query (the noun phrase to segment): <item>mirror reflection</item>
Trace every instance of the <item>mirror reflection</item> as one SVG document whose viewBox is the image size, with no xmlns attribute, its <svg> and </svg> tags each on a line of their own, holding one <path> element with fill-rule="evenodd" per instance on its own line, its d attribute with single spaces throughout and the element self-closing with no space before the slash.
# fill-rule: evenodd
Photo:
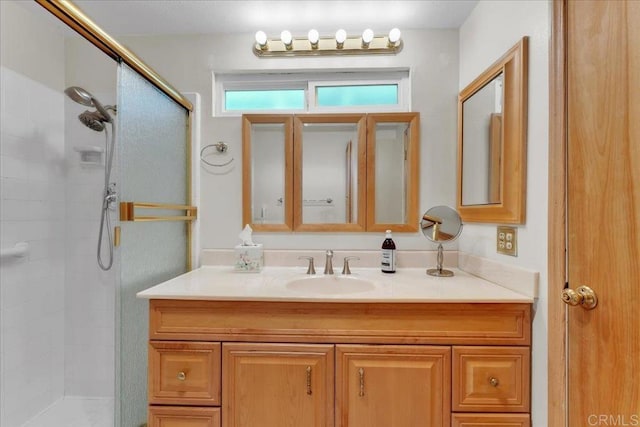
<svg viewBox="0 0 640 427">
<path fill-rule="evenodd" d="M 463 116 L 462 125 L 463 140 L 462 159 L 462 205 L 483 205 L 500 203 L 500 188 L 502 140 L 503 82 L 503 73 L 501 73 L 463 102 L 462 111 Z"/>
<path fill-rule="evenodd" d="M 304 123 L 302 133 L 302 222 L 306 224 L 328 224 L 351 223 L 357 222 L 358 202 L 358 188 L 357 184 L 358 168 L 358 123 Z"/>
<path fill-rule="evenodd" d="M 424 236 L 429 240 L 435 243 L 449 242 L 455 240 L 461 232 L 462 228 L 462 224 L 461 219 L 456 210 L 447 206 L 435 206 L 424 213 L 420 223 L 421 229 Z"/>
<path fill-rule="evenodd" d="M 375 193 L 375 223 L 405 223 L 407 219 L 406 215 L 407 179 L 408 168 L 406 155 L 410 140 L 410 123 L 377 123 L 375 131 L 375 180 L 376 184 Z"/>
<path fill-rule="evenodd" d="M 251 131 L 252 149 L 253 155 L 251 160 L 252 176 L 252 199 L 251 203 L 252 223 L 257 224 L 281 224 L 285 222 L 284 202 L 285 198 L 285 148 L 284 139 L 285 125 L 281 123 L 261 123 L 252 125 Z"/>
</svg>

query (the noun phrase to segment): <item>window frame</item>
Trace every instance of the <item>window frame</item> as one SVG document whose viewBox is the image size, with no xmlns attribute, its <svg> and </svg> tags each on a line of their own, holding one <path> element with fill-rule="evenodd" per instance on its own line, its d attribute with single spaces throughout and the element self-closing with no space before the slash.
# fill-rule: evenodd
<svg viewBox="0 0 640 427">
<path fill-rule="evenodd" d="M 348 71 L 296 72 L 286 73 L 282 72 L 222 73 L 212 72 L 213 85 L 212 92 L 212 117 L 240 117 L 244 114 L 264 114 L 269 112 L 277 114 L 332 113 L 350 113 L 411 112 L 411 74 L 409 69 L 395 69 L 360 70 Z M 325 86 L 383 85 L 398 85 L 398 104 L 343 106 L 337 106 L 325 107 L 316 105 L 316 87 Z M 226 110 L 225 94 L 227 90 L 261 90 L 303 89 L 305 93 L 305 109 L 251 110 Z"/>
</svg>

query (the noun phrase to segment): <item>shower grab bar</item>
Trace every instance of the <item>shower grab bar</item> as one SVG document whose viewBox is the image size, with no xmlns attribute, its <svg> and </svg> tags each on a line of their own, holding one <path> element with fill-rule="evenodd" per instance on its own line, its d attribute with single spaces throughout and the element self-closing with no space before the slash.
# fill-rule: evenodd
<svg viewBox="0 0 640 427">
<path fill-rule="evenodd" d="M 145 221 L 194 221 L 197 217 L 197 206 L 156 203 L 130 202 L 120 202 L 120 221 L 134 221 L 138 222 Z M 168 215 L 154 216 L 142 216 L 136 214 L 136 209 L 151 209 L 168 210 L 185 211 L 185 215 L 167 216 Z"/>
<path fill-rule="evenodd" d="M 26 256 L 29 252 L 29 244 L 26 242 L 20 242 L 15 244 L 13 248 L 0 250 L 0 259 L 8 258 L 12 257 L 21 258 Z"/>
</svg>

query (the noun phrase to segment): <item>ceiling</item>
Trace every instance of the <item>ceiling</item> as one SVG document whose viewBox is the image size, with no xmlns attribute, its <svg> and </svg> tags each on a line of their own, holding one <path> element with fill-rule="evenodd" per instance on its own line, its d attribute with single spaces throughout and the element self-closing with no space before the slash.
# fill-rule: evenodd
<svg viewBox="0 0 640 427">
<path fill-rule="evenodd" d="M 358 33 L 367 28 L 371 28 L 377 33 L 385 33 L 395 26 L 402 30 L 432 28 L 459 28 L 479 0 L 351 0 L 347 1 L 329 0 L 270 1 L 238 0 L 215 1 L 211 0 L 77 0 L 73 2 L 108 33 L 115 36 L 130 35 L 195 34 L 224 33 L 252 33 L 260 29 L 270 34 L 277 34 L 285 28 L 298 35 L 305 34 L 311 28 L 315 28 L 322 34 L 332 34 L 339 28 Z"/>
</svg>

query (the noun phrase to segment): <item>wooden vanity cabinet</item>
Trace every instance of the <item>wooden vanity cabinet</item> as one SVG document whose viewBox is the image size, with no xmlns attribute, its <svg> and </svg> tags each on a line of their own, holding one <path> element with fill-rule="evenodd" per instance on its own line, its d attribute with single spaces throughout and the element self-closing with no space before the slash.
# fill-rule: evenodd
<svg viewBox="0 0 640 427">
<path fill-rule="evenodd" d="M 150 300 L 149 425 L 155 427 L 191 426 L 196 427 L 431 427 L 530 426 L 530 373 L 531 305 L 525 303 L 344 303 Z"/>
</svg>

